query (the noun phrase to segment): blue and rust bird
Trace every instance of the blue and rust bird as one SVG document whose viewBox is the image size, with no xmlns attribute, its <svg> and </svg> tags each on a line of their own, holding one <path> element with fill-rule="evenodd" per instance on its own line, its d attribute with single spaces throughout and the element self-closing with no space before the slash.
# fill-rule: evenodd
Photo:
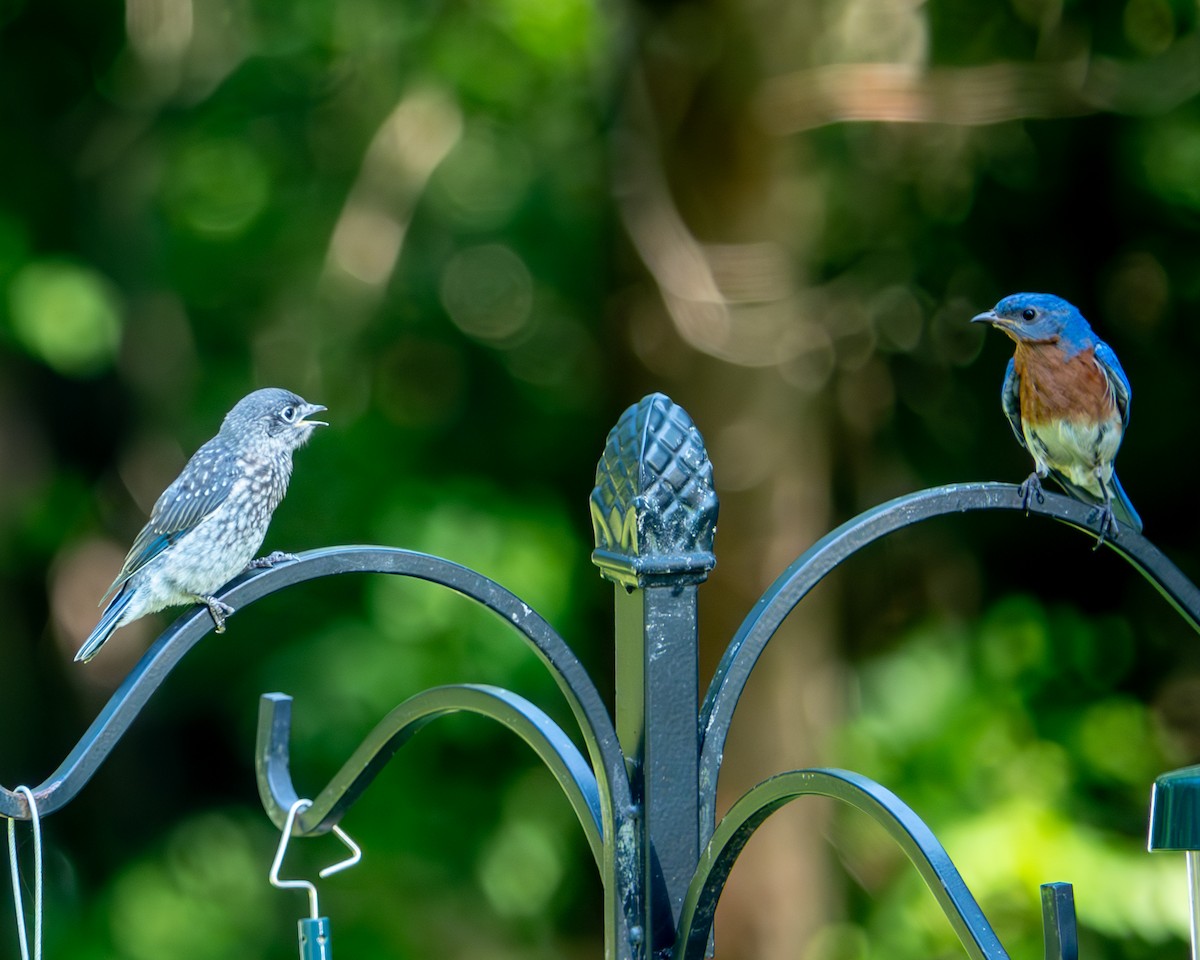
<svg viewBox="0 0 1200 960">
<path fill-rule="evenodd" d="M 1034 471 L 1020 487 L 1025 506 L 1033 496 L 1042 502 L 1041 479 L 1053 477 L 1071 497 L 1095 507 L 1100 529 L 1097 545 L 1119 534 L 1117 521 L 1141 533 L 1142 522 L 1117 478 L 1113 464 L 1129 421 L 1131 386 L 1113 350 L 1097 337 L 1075 305 L 1050 294 L 1018 293 L 1002 299 L 993 309 L 975 316 L 971 322 L 986 322 L 1006 333 L 1015 343 L 1015 354 L 1009 361 L 1001 393 L 1002 407 L 1018 440 L 1034 458 Z"/>
<path fill-rule="evenodd" d="M 285 495 L 293 468 L 292 453 L 307 441 L 316 427 L 325 423 L 305 418 L 326 409 L 282 388 L 265 388 L 245 396 L 227 414 L 217 435 L 201 446 L 155 503 L 149 520 L 132 545 L 121 570 L 100 602 L 108 601 L 99 622 L 75 656 L 75 661 L 89 661 L 117 628 L 147 614 L 172 606 L 199 603 L 206 605 L 218 632 L 223 632 L 225 619 L 234 609 L 214 597 L 220 587 L 252 565 L 262 567 L 289 557 L 285 553 L 254 561 L 274 511 Z"/>
</svg>

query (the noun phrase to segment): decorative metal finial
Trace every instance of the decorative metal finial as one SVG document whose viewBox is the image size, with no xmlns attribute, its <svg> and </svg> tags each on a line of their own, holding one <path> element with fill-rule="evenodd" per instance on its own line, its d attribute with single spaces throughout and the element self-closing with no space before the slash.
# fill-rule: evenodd
<svg viewBox="0 0 1200 960">
<path fill-rule="evenodd" d="M 628 587 L 643 587 L 648 582 L 699 583 L 714 565 L 713 542 L 719 505 L 712 478 L 712 467 L 700 433 L 684 409 L 659 392 L 626 409 L 608 436 L 603 456 L 599 462 L 590 503 L 596 546 L 592 558 L 605 578 Z"/>
</svg>

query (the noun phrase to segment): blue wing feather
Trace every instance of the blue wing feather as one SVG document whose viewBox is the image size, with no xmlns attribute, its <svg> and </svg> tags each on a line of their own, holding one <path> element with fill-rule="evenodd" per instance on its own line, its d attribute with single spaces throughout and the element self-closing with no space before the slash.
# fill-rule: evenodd
<svg viewBox="0 0 1200 960">
<path fill-rule="evenodd" d="M 177 479 L 164 491 L 155 504 L 148 522 L 138 535 L 128 553 L 121 571 L 101 600 L 101 605 L 136 573 L 188 533 L 221 505 L 228 496 L 238 476 L 237 458 L 214 438 L 202 446 L 189 461 Z"/>
<path fill-rule="evenodd" d="M 1123 428 L 1128 426 L 1130 413 L 1131 389 L 1129 381 L 1114 351 L 1104 341 L 1097 341 L 1094 350 L 1094 355 L 1107 377 L 1122 419 Z"/>
<path fill-rule="evenodd" d="M 1131 385 L 1114 351 L 1104 341 L 1097 341 L 1094 352 L 1097 361 L 1107 376 L 1122 422 L 1122 430 L 1126 429 L 1129 423 L 1131 403 Z M 1113 499 L 1112 506 L 1118 519 L 1139 532 L 1143 529 L 1142 521 L 1114 472 L 1112 476 L 1111 491 Z"/>
<path fill-rule="evenodd" d="M 1026 447 L 1026 442 L 1022 427 L 1022 423 L 1020 411 L 1020 378 L 1015 369 L 1015 359 L 1010 358 L 1007 365 L 1005 378 L 1002 386 L 1001 397 L 1003 410 L 1018 441 L 1022 447 Z"/>
</svg>

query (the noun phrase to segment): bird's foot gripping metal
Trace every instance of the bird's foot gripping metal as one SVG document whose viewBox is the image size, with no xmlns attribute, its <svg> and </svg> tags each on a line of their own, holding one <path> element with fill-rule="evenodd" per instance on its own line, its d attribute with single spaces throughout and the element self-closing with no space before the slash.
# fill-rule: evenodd
<svg viewBox="0 0 1200 960">
<path fill-rule="evenodd" d="M 1022 507 L 1028 514 L 1031 500 L 1035 500 L 1039 505 L 1044 504 L 1045 500 L 1041 479 L 1036 471 L 1028 476 L 1026 480 L 1019 485 L 1018 492 L 1022 499 Z"/>
<path fill-rule="evenodd" d="M 214 623 L 215 633 L 224 633 L 226 618 L 235 612 L 235 608 L 223 602 L 212 596 L 199 596 L 196 600 L 207 607 Z"/>
<path fill-rule="evenodd" d="M 269 569 L 281 563 L 298 561 L 298 555 L 282 551 L 275 551 L 266 556 L 254 559 L 249 563 L 247 569 Z"/>
<path fill-rule="evenodd" d="M 1088 515 L 1088 523 L 1094 523 L 1098 521 L 1099 529 L 1093 551 L 1098 550 L 1108 537 L 1115 540 L 1119 537 L 1119 527 L 1110 501 L 1095 507 Z"/>
</svg>

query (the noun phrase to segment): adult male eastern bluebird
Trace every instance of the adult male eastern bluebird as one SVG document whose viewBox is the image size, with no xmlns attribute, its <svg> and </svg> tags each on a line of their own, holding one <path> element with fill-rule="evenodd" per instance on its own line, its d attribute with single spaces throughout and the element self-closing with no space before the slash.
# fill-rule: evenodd
<svg viewBox="0 0 1200 960">
<path fill-rule="evenodd" d="M 1002 407 L 1018 440 L 1033 455 L 1035 470 L 1020 487 L 1026 506 L 1031 495 L 1042 501 L 1041 480 L 1049 474 L 1073 497 L 1096 507 L 1101 522 L 1097 547 L 1109 533 L 1118 536 L 1117 519 L 1140 533 L 1143 524 L 1120 484 L 1114 470 L 1114 460 L 1129 421 L 1131 386 L 1113 350 L 1097 337 L 1077 308 L 1059 297 L 1047 294 L 1019 293 L 1002 299 L 993 309 L 975 316 L 971 322 L 986 322 L 1004 331 L 1015 343 L 1015 355 L 1009 361 L 1001 393 Z"/>
<path fill-rule="evenodd" d="M 109 601 L 98 623 L 75 656 L 75 661 L 89 661 L 117 628 L 144 615 L 170 606 L 197 603 L 206 604 L 219 634 L 233 608 L 212 596 L 219 588 L 250 565 L 265 536 L 273 512 L 284 497 L 293 468 L 292 455 L 322 422 L 304 418 L 326 409 L 284 389 L 268 388 L 253 392 L 238 402 L 225 418 L 217 435 L 201 446 L 154 504 L 149 521 L 133 543 L 120 572 L 100 602 Z M 274 555 L 253 565 L 268 566 L 278 557 Z"/>
</svg>

